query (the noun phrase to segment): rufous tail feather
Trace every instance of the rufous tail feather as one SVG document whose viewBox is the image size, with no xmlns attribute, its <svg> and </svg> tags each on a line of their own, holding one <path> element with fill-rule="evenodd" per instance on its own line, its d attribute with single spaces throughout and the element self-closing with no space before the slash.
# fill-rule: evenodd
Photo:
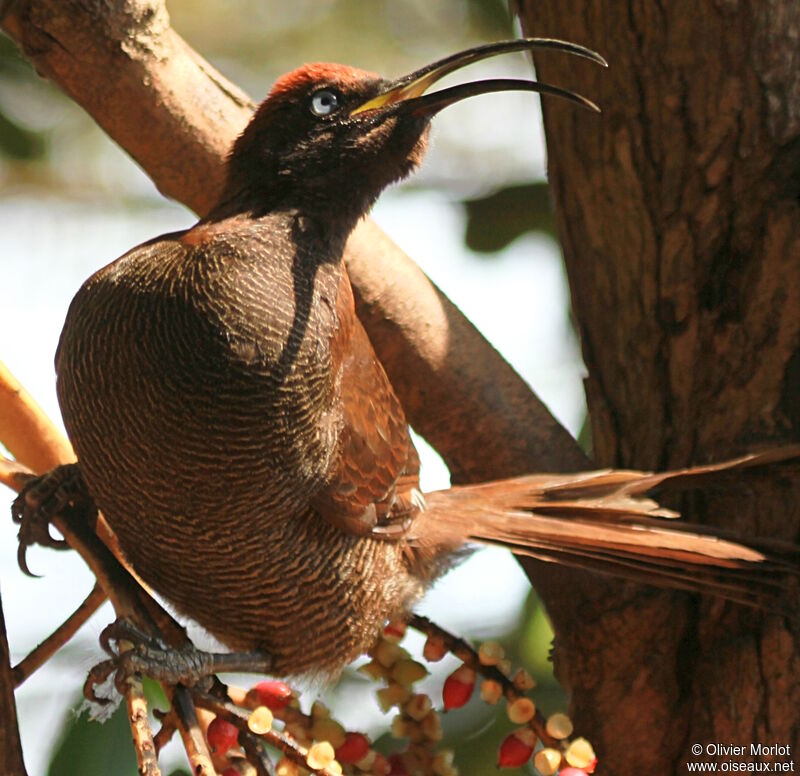
<svg viewBox="0 0 800 776">
<path fill-rule="evenodd" d="M 800 576 L 800 546 L 769 539 L 745 539 L 714 528 L 675 521 L 679 514 L 663 507 L 648 495 L 655 489 L 685 490 L 702 487 L 705 479 L 737 470 L 800 462 L 800 445 L 792 445 L 749 455 L 720 463 L 663 473 L 611 470 L 564 475 L 532 475 L 426 493 L 427 508 L 411 528 L 409 543 L 422 549 L 437 543 L 454 545 L 464 540 L 506 547 L 518 554 L 660 586 L 714 594 L 741 603 L 779 611 L 793 610 L 784 600 L 790 578 Z"/>
</svg>

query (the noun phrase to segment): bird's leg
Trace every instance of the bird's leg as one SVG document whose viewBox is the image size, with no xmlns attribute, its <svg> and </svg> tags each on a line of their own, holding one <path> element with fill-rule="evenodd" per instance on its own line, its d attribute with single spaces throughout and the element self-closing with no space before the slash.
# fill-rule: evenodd
<svg viewBox="0 0 800 776">
<path fill-rule="evenodd" d="M 50 532 L 50 523 L 57 514 L 75 516 L 79 514 L 88 523 L 96 517 L 97 510 L 91 498 L 77 462 L 56 467 L 42 476 L 31 479 L 23 488 L 12 504 L 12 519 L 20 526 L 19 533 L 18 563 L 22 571 L 29 576 L 35 576 L 28 568 L 26 554 L 28 547 L 35 544 L 56 549 L 69 549 L 66 540 L 54 538 Z"/>
<path fill-rule="evenodd" d="M 268 673 L 272 664 L 271 657 L 263 652 L 221 653 L 212 653 L 199 650 L 189 641 L 180 647 L 171 647 L 142 630 L 126 619 L 119 619 L 103 630 L 100 637 L 101 646 L 112 657 L 100 663 L 91 670 L 84 686 L 84 695 L 93 702 L 104 703 L 108 701 L 97 696 L 94 688 L 113 674 L 116 688 L 123 694 L 126 680 L 134 674 L 142 675 L 170 685 L 182 684 L 186 686 L 205 685 L 215 674 L 229 672 Z M 126 642 L 131 646 L 123 650 L 121 642 Z"/>
</svg>

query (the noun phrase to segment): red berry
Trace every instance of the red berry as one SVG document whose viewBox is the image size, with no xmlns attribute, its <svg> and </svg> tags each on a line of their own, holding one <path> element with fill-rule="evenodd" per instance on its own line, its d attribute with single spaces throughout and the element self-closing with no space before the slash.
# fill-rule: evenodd
<svg viewBox="0 0 800 776">
<path fill-rule="evenodd" d="M 401 640 L 405 636 L 406 626 L 404 622 L 400 621 L 391 621 L 383 629 L 382 634 L 385 639 L 396 642 Z"/>
<path fill-rule="evenodd" d="M 286 707 L 291 699 L 292 695 L 291 688 L 284 682 L 277 680 L 265 680 L 256 684 L 253 688 L 257 695 L 260 704 L 266 706 L 272 711 L 277 711 Z"/>
<path fill-rule="evenodd" d="M 400 754 L 393 754 L 388 758 L 390 767 L 390 771 L 388 772 L 388 776 L 407 776 L 408 773 L 403 762 Z"/>
<path fill-rule="evenodd" d="M 368 739 L 364 734 L 355 732 L 347 732 L 344 743 L 335 749 L 336 760 L 344 764 L 353 764 L 363 759 L 367 754 L 370 748 L 370 743 Z"/>
<path fill-rule="evenodd" d="M 443 699 L 445 711 L 461 707 L 467 703 L 473 693 L 476 675 L 474 670 L 464 664 L 445 679 L 443 690 Z"/>
<path fill-rule="evenodd" d="M 587 772 L 586 770 L 581 769 L 570 766 L 562 769 L 558 772 L 558 776 L 586 776 Z M 594 768 L 593 764 L 591 767 Z"/>
<path fill-rule="evenodd" d="M 234 725 L 219 717 L 215 717 L 209 725 L 207 731 L 207 740 L 209 745 L 215 753 L 222 755 L 226 753 L 229 749 L 237 743 L 238 739 L 239 729 Z"/>
<path fill-rule="evenodd" d="M 227 768 L 222 772 L 221 776 L 241 776 L 241 772 L 236 768 L 231 766 Z"/>
<path fill-rule="evenodd" d="M 521 728 L 506 737 L 501 744 L 498 753 L 498 767 L 503 768 L 519 767 L 527 763 L 533 754 L 537 736 L 528 728 Z"/>
</svg>

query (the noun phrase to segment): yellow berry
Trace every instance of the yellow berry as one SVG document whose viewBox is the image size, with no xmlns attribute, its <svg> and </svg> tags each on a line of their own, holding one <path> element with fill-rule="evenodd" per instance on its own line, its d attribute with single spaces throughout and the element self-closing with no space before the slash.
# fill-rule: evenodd
<svg viewBox="0 0 800 776">
<path fill-rule="evenodd" d="M 512 665 L 510 659 L 502 659 L 497 663 L 497 667 L 504 676 L 509 676 L 511 672 Z"/>
<path fill-rule="evenodd" d="M 267 706 L 259 706 L 251 713 L 248 719 L 248 727 L 255 735 L 262 735 L 270 731 L 272 727 L 274 717 L 272 712 Z"/>
<path fill-rule="evenodd" d="M 358 671 L 365 674 L 373 679 L 385 678 L 387 674 L 387 669 L 376 660 L 372 660 L 367 663 L 362 665 L 358 669 Z"/>
<path fill-rule="evenodd" d="M 338 761 L 334 760 L 327 766 L 327 770 L 331 773 L 337 776 L 342 776 L 343 772 L 342 767 Z"/>
<path fill-rule="evenodd" d="M 376 694 L 381 709 L 385 712 L 394 706 L 405 703 L 411 696 L 410 690 L 402 685 L 396 683 L 392 683 L 387 687 L 379 689 Z"/>
<path fill-rule="evenodd" d="M 433 772 L 437 776 L 449 776 L 449 773 L 453 770 L 454 751 L 447 749 L 441 750 L 435 755 L 431 764 Z"/>
<path fill-rule="evenodd" d="M 545 748 L 536 753 L 534 760 L 534 766 L 540 772 L 541 776 L 553 776 L 557 771 L 561 762 L 561 754 L 558 750 L 551 748 Z"/>
<path fill-rule="evenodd" d="M 243 759 L 236 759 L 235 764 L 231 766 L 238 772 L 238 776 L 257 776 L 257 772 L 255 766 Z"/>
<path fill-rule="evenodd" d="M 425 738 L 431 741 L 437 742 L 442 740 L 443 734 L 440 715 L 433 709 L 429 714 L 424 717 L 420 724 L 421 730 Z"/>
<path fill-rule="evenodd" d="M 528 671 L 520 667 L 514 675 L 513 680 L 514 686 L 519 690 L 524 692 L 534 688 L 537 685 L 535 681 Z"/>
<path fill-rule="evenodd" d="M 392 721 L 391 726 L 391 733 L 394 738 L 404 738 L 408 736 L 408 721 L 402 716 L 397 714 Z"/>
<path fill-rule="evenodd" d="M 306 761 L 310 768 L 315 769 L 321 769 L 326 768 L 334 761 L 335 757 L 334 749 L 328 741 L 323 741 L 315 744 L 309 749 L 306 757 Z"/>
<path fill-rule="evenodd" d="M 432 705 L 430 698 L 424 694 L 414 694 L 403 706 L 403 711 L 415 721 L 420 721 L 430 712 Z"/>
<path fill-rule="evenodd" d="M 571 742 L 565 752 L 565 759 L 569 765 L 579 769 L 584 768 L 591 764 L 595 757 L 595 753 L 589 741 L 584 738 L 577 738 Z"/>
<path fill-rule="evenodd" d="M 304 719 L 300 719 L 286 724 L 284 728 L 284 732 L 295 740 L 299 744 L 303 746 L 307 746 L 311 744 L 312 740 L 310 735 L 309 728 Z"/>
<path fill-rule="evenodd" d="M 480 645 L 478 652 L 480 663 L 487 666 L 497 665 L 504 657 L 504 649 L 497 641 L 487 641 Z"/>
<path fill-rule="evenodd" d="M 481 699 L 486 703 L 492 705 L 496 704 L 503 695 L 503 689 L 501 684 L 494 680 L 487 679 L 482 682 L 480 690 Z"/>
<path fill-rule="evenodd" d="M 311 712 L 311 716 L 315 719 L 326 718 L 330 718 L 330 711 L 324 704 L 319 701 L 315 701 L 312 705 Z"/>
<path fill-rule="evenodd" d="M 423 655 L 426 660 L 430 662 L 436 662 L 442 659 L 447 652 L 445 645 L 443 640 L 434 636 L 430 636 L 426 641 L 423 650 Z"/>
<path fill-rule="evenodd" d="M 298 776 L 299 772 L 298 766 L 293 762 L 283 757 L 278 763 L 276 767 L 276 772 L 277 776 Z"/>
<path fill-rule="evenodd" d="M 409 657 L 408 652 L 397 644 L 381 639 L 376 646 L 374 650 L 374 657 L 383 667 L 390 668 L 399 660 Z"/>
<path fill-rule="evenodd" d="M 345 742 L 346 734 L 344 729 L 341 724 L 330 718 L 320 718 L 313 721 L 310 732 L 313 738 L 318 741 L 329 741 L 335 750 Z"/>
<path fill-rule="evenodd" d="M 526 697 L 520 697 L 508 705 L 507 710 L 507 715 L 512 723 L 520 725 L 525 724 L 531 720 L 535 714 L 535 705 L 533 701 Z"/>
<path fill-rule="evenodd" d="M 376 759 L 377 753 L 373 750 L 371 748 L 363 758 L 355 763 L 356 767 L 361 771 L 370 771 Z"/>
<path fill-rule="evenodd" d="M 569 737 L 573 731 L 573 725 L 569 717 L 563 713 L 559 712 L 550 716 L 546 723 L 546 729 L 549 735 L 560 740 Z"/>
<path fill-rule="evenodd" d="M 420 744 L 426 739 L 421 724 L 409 718 L 406 723 L 406 736 L 412 744 Z"/>
<path fill-rule="evenodd" d="M 407 658 L 401 658 L 392 666 L 391 676 L 393 680 L 402 685 L 407 687 L 426 677 L 428 673 L 424 666 L 413 659 Z"/>
</svg>

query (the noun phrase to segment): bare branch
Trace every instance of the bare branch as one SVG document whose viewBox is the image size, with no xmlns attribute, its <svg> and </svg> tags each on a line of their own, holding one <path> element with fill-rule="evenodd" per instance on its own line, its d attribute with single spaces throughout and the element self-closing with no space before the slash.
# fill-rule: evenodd
<svg viewBox="0 0 800 776">
<path fill-rule="evenodd" d="M 161 771 L 158 765 L 156 748 L 151 727 L 149 723 L 147 702 L 144 693 L 141 678 L 137 677 L 130 677 L 127 682 L 125 697 L 129 721 L 131 728 L 134 747 L 137 757 L 138 773 L 144 776 L 161 776 Z"/>
<path fill-rule="evenodd" d="M 59 649 L 71 639 L 80 628 L 97 610 L 107 599 L 106 593 L 98 583 L 86 598 L 69 618 L 13 668 L 13 675 L 15 687 L 19 686 L 40 667 Z"/>
<path fill-rule="evenodd" d="M 19 462 L 38 473 L 42 473 L 60 464 L 68 463 L 76 459 L 69 441 L 52 423 L 41 408 L 10 372 L 4 363 L 0 360 L 0 440 Z"/>
</svg>

